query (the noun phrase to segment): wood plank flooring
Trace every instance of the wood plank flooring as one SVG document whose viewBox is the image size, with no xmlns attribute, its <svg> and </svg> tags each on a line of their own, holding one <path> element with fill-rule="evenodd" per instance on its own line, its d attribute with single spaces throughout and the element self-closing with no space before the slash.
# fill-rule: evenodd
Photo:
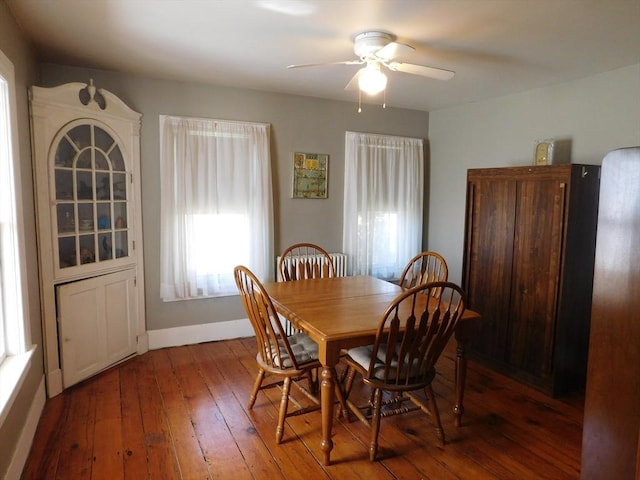
<svg viewBox="0 0 640 480">
<path fill-rule="evenodd" d="M 247 338 L 156 350 L 143 354 L 67 390 L 46 403 L 22 479 L 132 479 L 302 479 L 415 479 L 448 480 L 459 479 L 576 480 L 579 476 L 583 407 L 583 396 L 555 400 L 470 361 L 462 428 L 455 428 L 452 417 L 454 350 L 450 345 L 438 365 L 438 375 L 434 385 L 447 440 L 445 447 L 440 446 L 429 418 L 420 412 L 383 419 L 380 437 L 380 461 L 368 461 L 369 429 L 357 420 L 335 419 L 331 466 L 322 466 L 320 411 L 287 419 L 283 444 L 275 444 L 275 425 L 280 392 L 275 388 L 259 394 L 254 410 L 247 410 L 247 402 L 256 371 L 254 338 Z"/>
</svg>

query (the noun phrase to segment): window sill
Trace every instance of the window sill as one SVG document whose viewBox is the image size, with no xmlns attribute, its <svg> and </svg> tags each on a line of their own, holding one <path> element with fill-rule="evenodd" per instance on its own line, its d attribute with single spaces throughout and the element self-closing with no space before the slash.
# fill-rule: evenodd
<svg viewBox="0 0 640 480">
<path fill-rule="evenodd" d="M 32 356 L 36 348 L 35 344 L 27 352 L 20 354 L 6 357 L 0 366 L 0 426 L 2 426 L 17 395 L 18 391 L 24 380 L 27 371 L 30 365 Z"/>
</svg>

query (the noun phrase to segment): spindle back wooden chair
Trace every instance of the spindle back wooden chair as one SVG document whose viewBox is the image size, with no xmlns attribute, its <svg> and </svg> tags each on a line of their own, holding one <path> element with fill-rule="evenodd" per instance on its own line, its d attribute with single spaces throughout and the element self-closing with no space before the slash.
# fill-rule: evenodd
<svg viewBox="0 0 640 480">
<path fill-rule="evenodd" d="M 441 281 L 446 282 L 448 279 L 448 266 L 443 256 L 436 252 L 430 251 L 426 251 L 420 253 L 412 258 L 408 263 L 403 272 L 398 283 L 400 286 L 406 289 L 414 287 L 418 285 L 430 282 Z"/>
<path fill-rule="evenodd" d="M 375 460 L 378 450 L 378 440 L 381 418 L 420 410 L 430 415 L 435 425 L 437 435 L 444 446 L 445 438 L 431 382 L 435 377 L 435 365 L 465 310 L 465 295 L 458 285 L 447 282 L 430 282 L 407 290 L 397 296 L 387 308 L 380 321 L 375 341 L 372 345 L 350 349 L 342 359 L 347 365 L 344 393 L 347 406 L 347 414 L 352 413 L 371 428 L 371 437 L 369 449 L 370 460 Z M 349 399 L 356 373 L 361 375 L 364 383 L 372 389 L 368 404 L 357 405 Z M 415 394 L 422 390 L 427 401 Z"/>
<path fill-rule="evenodd" d="M 330 277 L 335 277 L 336 273 L 332 258 L 326 250 L 319 246 L 311 243 L 298 243 L 287 247 L 281 255 L 277 266 L 281 281 L 287 281 L 313 278 Z"/>
<path fill-rule="evenodd" d="M 336 276 L 335 267 L 329 253 L 321 247 L 312 243 L 296 243 L 286 248 L 280 256 L 277 267 L 280 281 L 292 281 L 304 279 L 334 277 Z M 283 320 L 288 336 L 298 331 L 286 320 Z"/>
<path fill-rule="evenodd" d="M 276 442 L 281 443 L 283 435 L 285 418 L 320 409 L 320 403 L 315 393 L 317 392 L 316 375 L 311 375 L 320 367 L 317 344 L 302 332 L 288 336 L 268 294 L 259 280 L 249 269 L 243 266 L 237 266 L 234 270 L 235 281 L 239 291 L 245 311 L 254 329 L 258 350 L 256 358 L 259 369 L 248 404 L 249 409 L 253 408 L 259 391 L 276 386 L 281 387 L 282 392 L 276 431 Z M 303 407 L 298 404 L 298 409 L 290 412 L 288 408 L 291 385 L 296 386 L 311 402 L 310 406 Z M 267 373 L 277 378 L 275 382 L 264 384 Z M 304 378 L 308 379 L 310 387 L 309 389 L 298 382 Z"/>
</svg>

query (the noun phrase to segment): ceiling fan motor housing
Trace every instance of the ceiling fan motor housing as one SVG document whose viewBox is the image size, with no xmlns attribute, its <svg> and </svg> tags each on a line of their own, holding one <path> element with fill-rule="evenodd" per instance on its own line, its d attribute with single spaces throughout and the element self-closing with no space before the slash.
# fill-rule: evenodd
<svg viewBox="0 0 640 480">
<path fill-rule="evenodd" d="M 386 32 L 374 31 L 366 31 L 368 32 L 363 32 L 355 36 L 354 41 L 354 51 L 356 55 L 363 59 L 374 56 L 376 52 L 394 40 L 394 36 Z"/>
</svg>

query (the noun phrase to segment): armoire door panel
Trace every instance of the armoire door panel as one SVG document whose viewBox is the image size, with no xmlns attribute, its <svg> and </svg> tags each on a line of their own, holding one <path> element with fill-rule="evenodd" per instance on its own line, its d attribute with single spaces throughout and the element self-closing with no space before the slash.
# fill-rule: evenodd
<svg viewBox="0 0 640 480">
<path fill-rule="evenodd" d="M 515 182 L 497 182 L 489 180 L 480 180 L 470 184 L 470 199 L 473 203 L 473 216 L 470 220 L 473 226 L 469 239 L 471 252 L 467 268 L 468 276 L 466 280 L 469 305 L 474 309 L 492 313 L 483 317 L 483 321 L 479 324 L 475 343 L 478 347 L 477 351 L 494 358 L 505 356 L 509 309 L 509 292 L 511 281 L 514 219 L 516 186 Z M 507 292 L 504 296 L 492 295 L 496 291 Z"/>
<path fill-rule="evenodd" d="M 510 312 L 511 319 L 507 342 L 510 346 L 507 362 L 527 372 L 541 376 L 550 375 L 553 367 L 553 342 L 555 330 L 555 320 L 563 226 L 565 183 L 550 178 L 549 180 L 526 180 L 518 182 L 518 188 L 515 227 L 514 231 L 513 278 Z"/>
</svg>

